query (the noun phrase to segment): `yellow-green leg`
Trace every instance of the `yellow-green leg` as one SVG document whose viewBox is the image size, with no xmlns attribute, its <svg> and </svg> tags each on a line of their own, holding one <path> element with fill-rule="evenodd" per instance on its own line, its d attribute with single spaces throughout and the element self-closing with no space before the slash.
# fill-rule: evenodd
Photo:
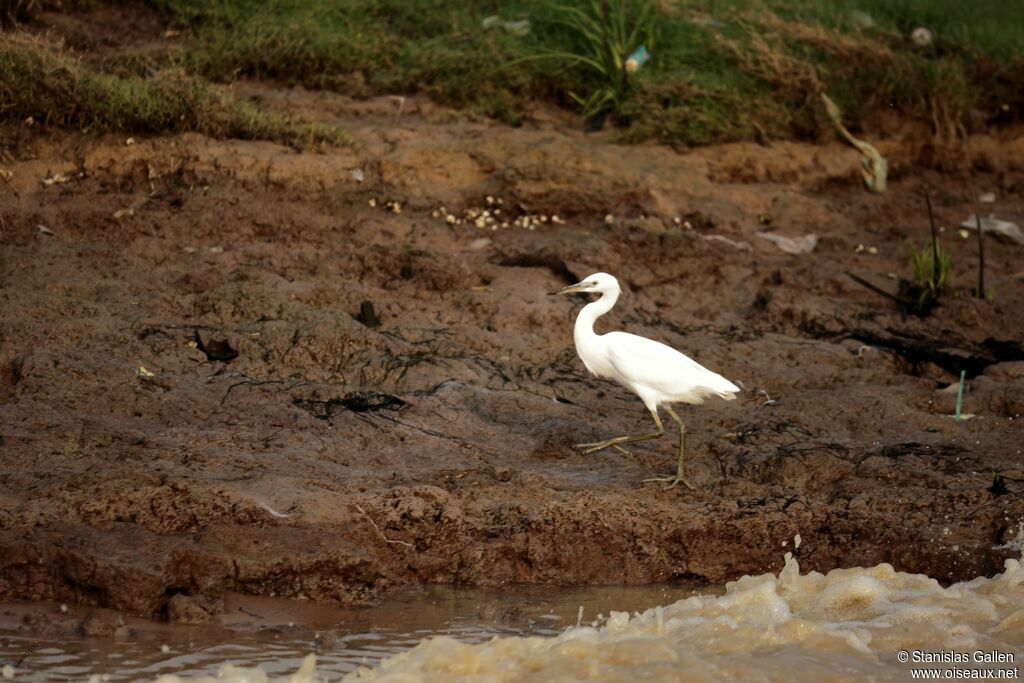
<svg viewBox="0 0 1024 683">
<path fill-rule="evenodd" d="M 637 435 L 628 435 L 616 437 L 604 441 L 589 443 L 575 444 L 574 447 L 584 449 L 582 453 L 587 454 L 602 450 L 606 448 L 613 447 L 619 448 L 620 444 L 653 439 L 662 437 L 665 433 L 665 429 L 659 416 L 655 410 L 651 413 L 657 427 L 657 431 L 645 434 Z"/>
<path fill-rule="evenodd" d="M 665 409 L 677 423 L 680 431 L 678 461 L 677 472 L 673 475 L 669 475 L 645 479 L 644 482 L 670 482 L 665 491 L 674 488 L 677 484 L 682 483 L 692 490 L 696 488 L 688 482 L 684 477 L 685 430 L 683 422 L 670 406 L 666 405 Z"/>
</svg>

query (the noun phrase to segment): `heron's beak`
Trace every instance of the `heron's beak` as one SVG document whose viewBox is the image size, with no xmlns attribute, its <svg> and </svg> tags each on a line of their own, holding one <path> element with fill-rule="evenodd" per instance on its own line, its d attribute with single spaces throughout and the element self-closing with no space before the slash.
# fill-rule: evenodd
<svg viewBox="0 0 1024 683">
<path fill-rule="evenodd" d="M 551 295 L 570 294 L 583 291 L 587 291 L 584 288 L 584 284 L 583 282 L 568 286 L 560 290 L 551 292 L 548 294 Z"/>
</svg>

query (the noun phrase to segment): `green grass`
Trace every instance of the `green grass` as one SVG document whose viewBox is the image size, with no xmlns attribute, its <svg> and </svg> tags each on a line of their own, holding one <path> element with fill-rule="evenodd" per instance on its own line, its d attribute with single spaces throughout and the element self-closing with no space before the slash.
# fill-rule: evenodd
<svg viewBox="0 0 1024 683">
<path fill-rule="evenodd" d="M 301 146 L 325 142 L 342 145 L 347 140 L 341 131 L 305 124 L 298 124 L 265 114 L 248 103 L 236 101 L 221 88 L 176 68 L 165 69 L 148 78 L 97 73 L 84 67 L 69 55 L 39 40 L 15 34 L 1 34 L 0 39 L 0 119 L 26 120 L 30 118 L 42 124 L 100 132 L 117 130 L 154 133 L 194 131 L 220 137 L 270 139 Z"/>
<path fill-rule="evenodd" d="M 606 0 L 611 15 L 637 16 L 644 6 L 654 7 L 652 59 L 620 89 L 608 64 L 632 49 L 625 32 L 610 31 L 613 56 L 588 32 L 564 18 L 577 10 L 593 17 L 602 0 L 152 0 L 148 3 L 189 35 L 182 50 L 145 66 L 193 78 L 195 87 L 242 78 L 266 79 L 364 96 L 379 94 L 423 94 L 445 104 L 515 124 L 536 100 L 591 114 L 596 102 L 613 103 L 612 121 L 624 141 L 657 140 L 677 146 L 766 137 L 816 139 L 833 134 L 817 95 L 823 89 L 839 105 L 852 129 L 869 128 L 883 111 L 932 124 L 939 136 L 953 141 L 964 132 L 970 110 L 982 111 L 990 121 L 1019 119 L 1024 112 L 1024 3 L 978 0 L 969 4 L 950 0 Z M 505 20 L 529 19 L 530 31 L 524 36 L 496 27 L 482 29 L 483 19 L 493 13 Z M 920 49 L 907 38 L 916 26 L 928 26 L 937 36 L 933 45 Z M 108 71 L 125 79 L 148 70 L 123 63 L 106 65 Z M 581 55 L 596 56 L 601 68 L 577 58 Z M 872 18 L 868 27 L 854 10 Z"/>
</svg>

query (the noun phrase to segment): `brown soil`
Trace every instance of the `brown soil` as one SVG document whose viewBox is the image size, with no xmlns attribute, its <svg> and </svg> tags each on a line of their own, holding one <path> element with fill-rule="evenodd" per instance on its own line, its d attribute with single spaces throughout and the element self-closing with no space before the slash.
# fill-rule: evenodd
<svg viewBox="0 0 1024 683">
<path fill-rule="evenodd" d="M 947 581 L 997 572 L 1024 515 L 1022 457 L 1024 294 L 1022 246 L 987 240 L 989 301 L 972 298 L 977 245 L 956 232 L 980 192 L 995 192 L 997 217 L 1024 222 L 1024 138 L 1005 135 L 971 139 L 967 173 L 937 176 L 919 165 L 926 148 L 899 139 L 878 144 L 893 168 L 889 193 L 874 197 L 860 188 L 856 152 L 841 145 L 734 145 L 679 153 L 660 147 L 624 147 L 568 130 L 548 116 L 518 130 L 467 120 L 423 101 L 367 100 L 248 84 L 237 89 L 265 106 L 348 125 L 360 147 L 305 154 L 270 143 L 212 140 L 194 134 L 135 141 L 9 127 L 2 131 L 9 182 L 0 186 L 0 599 L 73 601 L 145 615 L 214 613 L 227 592 L 351 603 L 374 600 L 393 587 L 419 583 L 639 583 L 676 580 L 716 582 L 777 568 L 799 532 L 801 566 L 816 570 L 886 562 Z M 699 490 L 663 490 L 640 480 L 674 467 L 672 439 L 583 457 L 571 444 L 650 428 L 641 403 L 626 390 L 588 376 L 572 349 L 571 325 L 579 302 L 545 294 L 598 269 L 618 275 L 627 292 L 602 329 L 624 328 L 671 344 L 747 388 L 741 400 L 682 410 L 689 427 L 689 477 Z M 918 188 L 930 184 L 945 245 L 954 250 L 954 290 L 928 318 L 909 317 L 844 274 L 849 270 L 895 292 L 889 273 L 909 275 L 909 249 L 925 242 L 928 222 Z M 567 223 L 492 230 L 445 222 L 431 211 L 485 207 L 487 195 L 502 198 L 503 217 L 558 214 Z M 758 232 L 821 238 L 810 255 L 786 255 Z M 195 328 L 203 339 L 227 339 L 239 356 L 229 363 L 208 360 L 192 343 Z M 951 419 L 960 368 L 968 370 L 962 423 Z M 381 325 L 359 316 L 363 301 L 370 301 Z"/>
</svg>

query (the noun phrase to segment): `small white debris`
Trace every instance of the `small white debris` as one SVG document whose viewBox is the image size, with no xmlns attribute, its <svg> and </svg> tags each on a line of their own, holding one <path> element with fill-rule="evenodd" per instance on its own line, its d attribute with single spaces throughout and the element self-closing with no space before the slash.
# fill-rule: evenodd
<svg viewBox="0 0 1024 683">
<path fill-rule="evenodd" d="M 557 215 L 552 215 L 551 217 L 551 221 L 553 224 L 557 224 L 561 225 L 566 223 L 566 222 Z"/>
<path fill-rule="evenodd" d="M 799 533 L 795 535 L 794 540 L 794 548 L 799 549 L 800 545 L 801 545 L 802 541 L 801 535 Z"/>
<path fill-rule="evenodd" d="M 879 251 L 877 247 L 873 246 L 869 246 L 871 247 L 868 247 L 867 252 L 872 255 L 876 255 Z"/>
<path fill-rule="evenodd" d="M 981 218 L 980 222 L 983 233 L 988 233 L 997 235 L 1008 239 L 1019 244 L 1024 244 L 1024 236 L 1018 224 L 1010 221 L 997 219 L 991 216 Z M 970 230 L 977 230 L 977 217 L 973 214 L 961 223 L 960 227 Z"/>
<path fill-rule="evenodd" d="M 456 223 L 458 219 L 454 215 L 450 214 L 448 214 L 445 219 L 448 224 L 454 224 Z"/>
<path fill-rule="evenodd" d="M 69 610 L 67 604 L 61 604 L 59 608 L 60 612 L 63 613 L 67 613 Z"/>
<path fill-rule="evenodd" d="M 615 220 L 613 215 L 609 213 L 605 216 L 604 220 L 606 224 L 610 224 L 614 222 L 614 220 Z"/>
<path fill-rule="evenodd" d="M 934 38 L 933 32 L 929 29 L 925 27 L 917 27 L 910 35 L 912 41 L 919 47 L 927 47 L 933 42 Z"/>
<path fill-rule="evenodd" d="M 855 253 L 861 253 L 865 251 L 865 247 L 864 245 L 859 243 L 855 248 Z"/>
<path fill-rule="evenodd" d="M 262 502 L 257 501 L 258 505 L 274 517 L 279 518 L 290 518 L 296 515 L 293 514 L 288 514 L 279 512 L 272 508 L 268 505 Z"/>
<path fill-rule="evenodd" d="M 135 145 L 136 141 L 134 137 L 130 137 L 126 139 L 125 144 L 127 146 Z"/>
<path fill-rule="evenodd" d="M 439 211 L 435 210 L 433 210 L 431 214 L 433 216 L 432 217 L 436 218 L 440 217 L 440 215 Z"/>
<path fill-rule="evenodd" d="M 993 203 L 996 201 L 996 197 L 995 193 L 991 192 L 987 192 L 979 195 L 978 202 L 985 203 Z"/>
<path fill-rule="evenodd" d="M 162 644 L 160 649 L 162 653 L 166 654 L 170 652 L 170 646 L 166 644 Z"/>
<path fill-rule="evenodd" d="M 485 201 L 488 206 L 492 205 L 496 202 L 493 196 L 489 195 L 485 197 Z"/>
<path fill-rule="evenodd" d="M 368 201 L 368 205 L 371 207 L 376 207 L 378 201 L 374 198 L 370 198 Z"/>
<path fill-rule="evenodd" d="M 213 246 L 208 249 L 209 252 L 213 254 L 219 254 L 223 253 L 224 249 L 222 246 Z"/>
<path fill-rule="evenodd" d="M 958 232 L 959 236 L 963 239 L 967 239 L 968 238 L 970 233 L 965 229 L 960 229 Z"/>
<path fill-rule="evenodd" d="M 50 236 L 55 236 L 54 232 L 46 226 L 41 224 L 37 224 L 37 229 L 39 233 Z"/>
<path fill-rule="evenodd" d="M 14 175 L 12 171 L 5 169 L 0 169 L 0 179 L 9 184 L 13 181 Z"/>
<path fill-rule="evenodd" d="M 9 664 L 3 665 L 2 672 L 3 678 L 10 680 L 14 678 L 15 672 L 14 667 Z"/>
<path fill-rule="evenodd" d="M 42 181 L 45 186 L 51 186 L 57 184 L 63 184 L 69 182 L 69 177 L 63 173 L 59 172 L 54 174 L 47 178 Z"/>
<path fill-rule="evenodd" d="M 818 239 L 816 235 L 812 233 L 800 237 L 792 238 L 769 233 L 758 233 L 759 237 L 775 243 L 778 248 L 784 252 L 790 254 L 797 254 L 810 253 L 816 247 Z"/>
<path fill-rule="evenodd" d="M 138 369 L 137 373 L 140 378 L 146 379 L 150 379 L 156 376 L 156 373 L 149 370 L 144 366 L 140 365 Z"/>
<path fill-rule="evenodd" d="M 133 217 L 135 212 L 133 208 L 123 208 L 125 209 L 120 209 L 114 212 L 113 217 L 114 219 L 119 220 L 126 217 Z"/>
<path fill-rule="evenodd" d="M 744 241 L 735 241 L 720 235 L 708 235 L 702 237 L 708 241 L 720 242 L 742 251 L 751 251 L 752 249 L 751 245 Z"/>
<path fill-rule="evenodd" d="M 358 168 L 350 170 L 350 175 L 356 182 L 360 183 L 364 182 L 365 177 L 363 171 Z"/>
</svg>

